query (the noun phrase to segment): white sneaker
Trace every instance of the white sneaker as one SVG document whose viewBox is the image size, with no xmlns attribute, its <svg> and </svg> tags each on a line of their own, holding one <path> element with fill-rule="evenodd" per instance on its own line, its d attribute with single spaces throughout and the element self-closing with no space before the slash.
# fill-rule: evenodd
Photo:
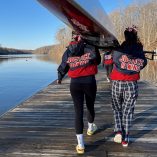
<svg viewBox="0 0 157 157">
<path fill-rule="evenodd" d="M 110 82 L 110 80 L 107 76 L 107 82 Z"/>
<path fill-rule="evenodd" d="M 122 141 L 122 134 L 119 132 L 118 131 L 115 135 L 114 140 L 114 142 L 119 143 L 123 142 Z"/>
<path fill-rule="evenodd" d="M 98 128 L 97 127 L 93 122 L 92 129 L 89 129 L 88 127 L 87 134 L 87 135 L 91 136 L 92 135 L 96 132 Z"/>
<path fill-rule="evenodd" d="M 80 148 L 78 144 L 76 147 L 76 150 L 77 154 L 84 154 L 85 150 L 85 148 L 81 147 Z"/>
</svg>

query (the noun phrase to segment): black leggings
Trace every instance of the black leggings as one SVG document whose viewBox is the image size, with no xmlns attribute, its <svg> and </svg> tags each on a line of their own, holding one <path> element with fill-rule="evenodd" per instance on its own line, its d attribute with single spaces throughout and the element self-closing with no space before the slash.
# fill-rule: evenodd
<svg viewBox="0 0 157 157">
<path fill-rule="evenodd" d="M 72 98 L 74 103 L 75 113 L 75 124 L 76 134 L 83 134 L 83 130 L 84 126 L 83 119 L 84 97 L 85 97 L 87 109 L 87 119 L 89 123 L 93 123 L 95 117 L 94 104 L 96 96 L 97 86 L 96 87 L 96 82 L 87 84 L 81 83 L 71 83 L 70 86 L 70 90 Z"/>
</svg>

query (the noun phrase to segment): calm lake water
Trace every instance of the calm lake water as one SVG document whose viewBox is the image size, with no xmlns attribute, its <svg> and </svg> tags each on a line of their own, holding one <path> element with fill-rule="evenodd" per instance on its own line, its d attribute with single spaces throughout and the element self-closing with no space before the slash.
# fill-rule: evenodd
<svg viewBox="0 0 157 157">
<path fill-rule="evenodd" d="M 16 55 L 18 56 L 12 55 L 14 56 L 0 56 L 0 115 L 1 115 L 10 109 L 14 107 L 31 96 L 38 91 L 45 87 L 57 78 L 57 74 L 56 70 L 58 66 L 56 63 L 52 62 L 48 62 L 42 59 L 43 57 L 44 56 L 26 55 Z"/>
<path fill-rule="evenodd" d="M 18 56 L 12 55 L 14 56 L 0 56 L 0 116 L 10 109 L 13 108 L 20 103 L 27 99 L 31 96 L 38 91 L 42 89 L 52 82 L 57 79 L 57 70 L 58 64 L 53 61 L 54 60 L 58 62 L 58 60 L 48 56 L 22 55 L 16 55 Z M 149 63 L 146 68 L 142 71 L 141 75 L 141 79 L 152 83 L 157 86 L 157 60 L 155 61 L 149 61 Z"/>
</svg>

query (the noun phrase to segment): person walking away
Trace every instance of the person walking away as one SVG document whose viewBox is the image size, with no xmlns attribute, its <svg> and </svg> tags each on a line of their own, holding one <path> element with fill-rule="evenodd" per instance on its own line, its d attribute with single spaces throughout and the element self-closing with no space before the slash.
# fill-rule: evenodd
<svg viewBox="0 0 157 157">
<path fill-rule="evenodd" d="M 106 77 L 108 82 L 110 82 L 110 74 L 112 71 L 113 67 L 113 63 L 112 50 L 105 50 L 103 57 L 103 59 L 102 66 L 105 67 L 107 77 Z"/>
<path fill-rule="evenodd" d="M 78 144 L 76 147 L 76 150 L 78 154 L 84 154 L 85 148 L 84 144 L 83 131 L 84 126 L 83 119 L 83 113 L 84 97 L 86 101 L 87 113 L 88 126 L 87 135 L 91 136 L 92 135 L 96 132 L 97 128 L 97 127 L 94 123 L 95 113 L 94 106 L 96 95 L 97 87 L 96 82 L 95 75 L 97 72 L 97 66 L 101 61 L 101 57 L 98 48 L 88 44 L 84 39 L 82 39 L 80 35 L 76 35 L 76 34 L 77 33 L 73 34 L 73 38 L 75 38 L 75 40 L 71 42 L 67 49 L 64 53 L 62 59 L 62 61 L 58 68 L 58 78 L 57 83 L 59 84 L 61 83 L 63 78 L 68 71 L 68 75 L 71 79 L 70 86 L 70 90 L 74 105 L 75 113 L 75 127 Z"/>
<path fill-rule="evenodd" d="M 118 51 L 114 51 L 113 55 L 113 59 L 114 65 L 113 70 L 110 76 L 111 76 L 112 84 L 112 107 L 114 114 L 114 118 L 115 124 L 114 129 L 115 133 L 114 142 L 118 143 L 122 143 L 122 146 L 127 147 L 129 142 L 129 127 L 130 129 L 132 118 L 133 120 L 134 110 L 135 106 L 138 95 L 138 86 L 137 82 L 140 78 L 140 71 L 146 66 L 147 62 L 146 58 L 143 52 L 143 46 L 140 41 L 137 34 L 137 29 L 134 25 L 133 27 L 128 27 L 124 32 L 125 40 L 121 45 L 119 50 Z"/>
</svg>

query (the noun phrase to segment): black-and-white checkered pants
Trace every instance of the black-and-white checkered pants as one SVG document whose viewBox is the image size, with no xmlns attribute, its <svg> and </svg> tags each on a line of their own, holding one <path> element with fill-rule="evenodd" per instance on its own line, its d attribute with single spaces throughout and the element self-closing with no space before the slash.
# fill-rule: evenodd
<svg viewBox="0 0 157 157">
<path fill-rule="evenodd" d="M 116 132 L 119 131 L 123 131 L 123 128 L 125 131 L 127 135 L 129 133 L 129 129 L 131 125 L 131 122 L 133 117 L 135 104 L 138 96 L 138 86 L 137 81 L 123 81 L 113 80 L 112 85 L 112 108 L 114 113 L 115 127 L 114 131 Z"/>
</svg>

